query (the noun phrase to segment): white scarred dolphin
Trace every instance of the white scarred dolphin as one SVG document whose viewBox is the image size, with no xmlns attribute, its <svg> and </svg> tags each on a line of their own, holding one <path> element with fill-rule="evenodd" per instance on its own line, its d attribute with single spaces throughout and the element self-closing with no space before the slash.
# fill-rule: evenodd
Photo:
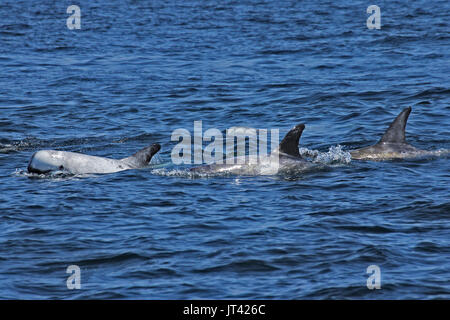
<svg viewBox="0 0 450 320">
<path fill-rule="evenodd" d="M 129 157 L 122 159 L 113 159 L 87 155 L 79 153 L 53 150 L 42 150 L 34 153 L 29 162 L 28 167 L 28 172 L 41 174 L 53 171 L 67 171 L 74 174 L 101 173 L 111 173 L 131 169 L 141 168 L 147 166 L 152 157 L 160 150 L 160 144 L 153 144 L 150 146 L 146 147 Z"/>
</svg>

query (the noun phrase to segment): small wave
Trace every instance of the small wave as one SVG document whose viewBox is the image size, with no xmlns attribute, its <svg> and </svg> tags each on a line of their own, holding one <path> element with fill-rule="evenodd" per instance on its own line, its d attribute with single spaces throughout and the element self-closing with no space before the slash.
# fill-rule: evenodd
<svg viewBox="0 0 450 320">
<path fill-rule="evenodd" d="M 344 225 L 342 226 L 336 226 L 335 228 L 349 231 L 362 233 L 366 234 L 370 233 L 377 234 L 383 234 L 396 232 L 393 229 L 382 226 L 378 226 L 374 225 L 374 226 L 353 225 Z"/>
<path fill-rule="evenodd" d="M 24 177 L 32 179 L 48 179 L 56 181 L 63 181 L 71 179 L 75 179 L 92 176 L 92 175 L 83 174 L 82 176 L 81 174 L 77 175 L 73 174 L 66 171 L 56 171 L 43 174 L 33 173 L 31 173 L 25 170 L 21 169 L 16 169 L 14 173 L 12 174 L 18 177 Z"/>
<path fill-rule="evenodd" d="M 0 142 L 0 155 L 1 153 L 5 154 L 10 153 L 17 151 L 17 148 L 14 146 L 10 144 L 1 144 Z"/>
<path fill-rule="evenodd" d="M 27 137 L 27 138 L 17 141 L 9 141 L 5 143 L 0 143 L 0 153 L 6 153 L 4 154 L 27 150 L 43 146 L 47 144 L 45 141 L 32 137 Z"/>
<path fill-rule="evenodd" d="M 446 247 L 442 247 L 435 243 L 430 241 L 423 241 L 419 243 L 414 247 L 415 252 L 416 251 L 430 253 L 430 252 L 439 253 L 449 252 L 450 250 Z"/>
<path fill-rule="evenodd" d="M 432 88 L 424 90 L 411 96 L 410 98 L 426 98 L 439 97 L 447 95 L 450 93 L 450 89 L 442 87 L 435 87 L 437 88 Z"/>
<path fill-rule="evenodd" d="M 0 153 L 11 153 L 16 152 L 33 150 L 41 148 L 63 148 L 69 146 L 73 146 L 84 145 L 89 143 L 91 144 L 98 141 L 103 141 L 103 138 L 95 137 L 84 138 L 62 139 L 55 139 L 49 140 L 41 139 L 31 136 L 30 136 L 20 140 L 11 140 L 5 139 L 0 142 Z"/>
<path fill-rule="evenodd" d="M 209 173 L 205 172 L 199 172 L 189 171 L 189 169 L 174 169 L 158 168 L 153 170 L 152 169 L 152 173 L 156 175 L 171 177 L 179 177 L 191 179 L 199 178 L 203 178 L 218 177 L 223 176 L 221 177 L 231 176 L 231 174 L 230 173 L 226 173 L 220 172 L 222 173 L 213 172 Z"/>
<path fill-rule="evenodd" d="M 31 25 L 24 23 L 15 23 L 13 24 L 4 25 L 3 24 L 2 29 L 7 30 L 28 30 L 32 28 Z"/>
<path fill-rule="evenodd" d="M 339 299 L 352 297 L 359 298 L 367 296 L 370 293 L 374 294 L 371 290 L 367 290 L 366 286 L 360 286 L 351 285 L 347 286 L 329 286 L 325 288 L 320 288 L 311 292 L 305 296 L 308 298 L 316 299 L 318 298 L 323 299 Z M 386 290 L 386 286 L 384 284 L 383 289 Z M 378 290 L 377 293 L 384 290 Z"/>
<path fill-rule="evenodd" d="M 195 268 L 194 272 L 203 274 L 208 273 L 215 273 L 232 272 L 243 273 L 250 272 L 248 273 L 263 272 L 269 272 L 279 270 L 279 268 L 271 264 L 266 261 L 257 259 L 247 259 L 245 260 L 237 261 L 226 264 L 216 266 L 201 268 Z"/>
</svg>

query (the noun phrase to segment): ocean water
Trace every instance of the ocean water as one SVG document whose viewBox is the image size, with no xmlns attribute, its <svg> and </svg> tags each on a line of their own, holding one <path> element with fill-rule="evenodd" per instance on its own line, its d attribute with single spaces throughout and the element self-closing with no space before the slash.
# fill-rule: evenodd
<svg viewBox="0 0 450 320">
<path fill-rule="evenodd" d="M 416 159 L 377 162 L 349 160 L 348 150 L 376 143 L 394 117 L 405 107 L 413 108 L 407 127 L 407 140 L 416 147 L 428 150 L 450 150 L 450 30 L 448 1 L 380 1 L 381 29 L 367 29 L 368 1 L 165 1 L 49 1 L 1 0 L 0 17 L 0 299 L 450 299 L 450 163 L 448 154 Z M 297 123 L 307 124 L 300 142 L 300 151 L 318 165 L 312 170 L 266 176 L 194 175 L 189 172 L 190 164 L 173 165 L 170 154 L 178 141 L 171 141 L 172 132 L 180 127 L 193 132 L 194 121 L 202 121 L 203 129 L 241 127 L 280 129 L 280 138 Z M 124 158 L 155 141 L 163 146 L 148 168 L 103 175 L 29 175 L 26 170 L 31 154 L 40 149 L 56 149 L 114 158 Z M 81 8 L 81 29 L 68 30 L 66 8 L 75 3 Z M 67 288 L 69 265 L 78 265 L 81 271 L 81 289 Z M 379 266 L 381 289 L 368 290 L 368 266 Z"/>
</svg>

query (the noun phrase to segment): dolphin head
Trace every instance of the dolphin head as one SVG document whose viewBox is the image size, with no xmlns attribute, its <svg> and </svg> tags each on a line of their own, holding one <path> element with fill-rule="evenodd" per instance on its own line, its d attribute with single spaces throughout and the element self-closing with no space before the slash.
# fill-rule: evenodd
<svg viewBox="0 0 450 320">
<path fill-rule="evenodd" d="M 63 161 L 63 157 L 59 151 L 49 150 L 42 150 L 33 154 L 29 162 L 28 167 L 28 172 L 42 174 L 57 170 L 64 170 Z"/>
</svg>

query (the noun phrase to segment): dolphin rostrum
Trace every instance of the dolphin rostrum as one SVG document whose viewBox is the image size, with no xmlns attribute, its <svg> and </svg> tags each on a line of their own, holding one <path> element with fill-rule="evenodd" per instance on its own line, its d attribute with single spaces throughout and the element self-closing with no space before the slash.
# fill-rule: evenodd
<svg viewBox="0 0 450 320">
<path fill-rule="evenodd" d="M 416 148 L 406 142 L 405 133 L 406 124 L 410 113 L 411 113 L 411 107 L 407 107 L 400 113 L 390 125 L 378 143 L 374 145 L 350 151 L 352 159 L 363 160 L 382 160 L 417 157 L 422 155 L 433 154 L 436 152 L 421 150 Z"/>
<path fill-rule="evenodd" d="M 41 174 L 53 171 L 67 171 L 74 174 L 99 173 L 111 173 L 131 169 L 141 168 L 147 166 L 152 157 L 160 150 L 160 144 L 153 144 L 150 146 L 146 147 L 129 157 L 122 159 L 111 159 L 102 157 L 86 155 L 80 153 L 51 150 L 43 150 L 35 152 L 28 163 L 28 172 Z"/>
<path fill-rule="evenodd" d="M 305 127 L 305 124 L 298 124 L 288 132 L 279 145 L 279 146 L 268 155 L 254 159 L 257 161 L 251 161 L 250 157 L 246 157 L 240 161 L 236 156 L 233 160 L 233 163 L 215 164 L 202 165 L 197 167 L 191 168 L 190 171 L 200 173 L 228 173 L 240 175 L 268 175 L 275 174 L 283 170 L 296 169 L 302 169 L 309 166 L 309 162 L 301 157 L 298 146 L 301 135 Z"/>
</svg>

